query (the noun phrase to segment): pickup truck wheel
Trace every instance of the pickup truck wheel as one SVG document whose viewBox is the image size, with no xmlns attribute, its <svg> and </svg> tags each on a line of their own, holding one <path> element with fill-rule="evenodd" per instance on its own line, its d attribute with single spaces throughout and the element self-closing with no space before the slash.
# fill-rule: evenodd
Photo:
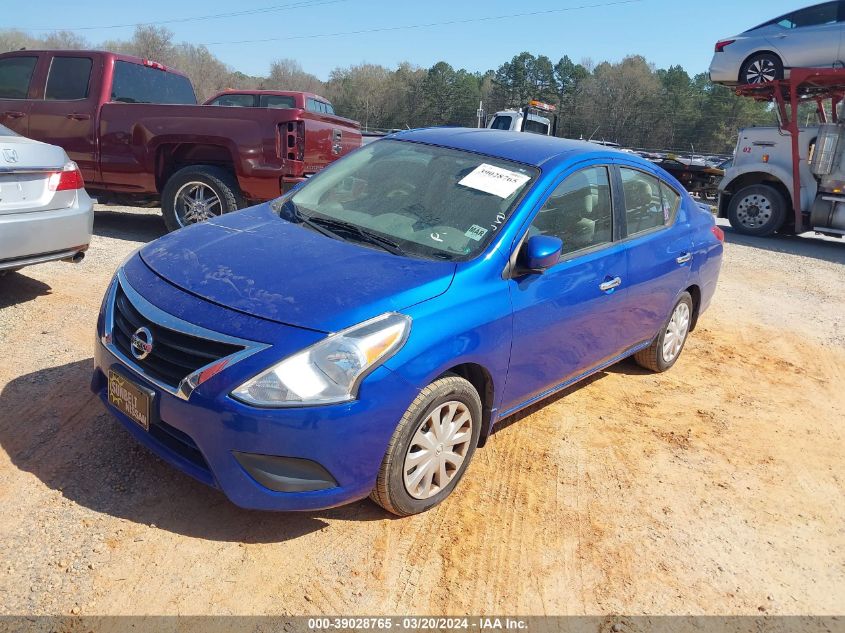
<svg viewBox="0 0 845 633">
<path fill-rule="evenodd" d="M 167 182 L 162 193 L 162 211 L 168 231 L 174 231 L 185 226 L 203 221 L 239 209 L 245 205 L 234 176 L 222 168 L 210 166 L 190 166 L 177 171 Z"/>
<path fill-rule="evenodd" d="M 463 475 L 471 459 L 479 439 L 482 421 L 482 407 L 480 397 L 471 383 L 456 375 L 447 375 L 430 384 L 420 392 L 401 419 L 391 439 L 381 466 L 371 498 L 389 512 L 402 516 L 420 513 L 443 501 L 453 490 Z"/>
<path fill-rule="evenodd" d="M 776 189 L 767 185 L 752 185 L 742 189 L 732 196 L 728 209 L 728 218 L 731 225 L 737 232 L 748 235 L 757 236 L 769 236 L 780 228 L 784 223 L 786 215 L 786 202 L 783 195 Z"/>
</svg>

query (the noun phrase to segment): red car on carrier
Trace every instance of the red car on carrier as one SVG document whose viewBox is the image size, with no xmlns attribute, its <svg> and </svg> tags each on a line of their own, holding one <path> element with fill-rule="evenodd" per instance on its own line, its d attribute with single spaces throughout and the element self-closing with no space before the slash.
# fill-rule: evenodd
<svg viewBox="0 0 845 633">
<path fill-rule="evenodd" d="M 193 87 L 186 75 L 153 61 L 101 51 L 22 51 L 0 54 L 0 123 L 27 137 L 61 146 L 79 166 L 89 191 L 102 202 L 112 201 L 133 204 L 161 203 L 164 219 L 170 230 L 276 197 L 361 144 L 360 126 L 355 122 L 308 106 L 307 95 L 299 107 L 281 109 L 272 107 L 226 108 L 198 105 Z"/>
</svg>

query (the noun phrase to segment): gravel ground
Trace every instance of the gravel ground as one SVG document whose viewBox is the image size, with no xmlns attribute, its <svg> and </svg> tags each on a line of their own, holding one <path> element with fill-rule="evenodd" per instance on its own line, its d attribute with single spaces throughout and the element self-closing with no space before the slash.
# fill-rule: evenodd
<svg viewBox="0 0 845 633">
<path fill-rule="evenodd" d="M 0 280 L 0 614 L 384 614 L 429 613 L 602 614 L 836 614 L 845 602 L 845 433 L 842 426 L 845 362 L 845 242 L 802 237 L 751 240 L 729 232 L 720 288 L 675 369 L 658 377 L 626 361 L 504 424 L 479 453 L 452 499 L 424 515 L 396 520 L 367 501 L 324 512 L 289 514 L 247 512 L 234 507 L 220 494 L 174 471 L 131 441 L 88 390 L 95 318 L 103 292 L 118 263 L 140 244 L 164 233 L 157 211 L 109 208 L 98 210 L 92 247 L 81 265 L 57 263 L 33 267 Z"/>
</svg>

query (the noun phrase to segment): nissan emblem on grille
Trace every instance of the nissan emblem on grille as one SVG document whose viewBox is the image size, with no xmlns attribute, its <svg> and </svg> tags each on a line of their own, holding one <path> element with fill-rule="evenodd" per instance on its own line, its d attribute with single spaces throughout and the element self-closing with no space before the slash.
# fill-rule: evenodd
<svg viewBox="0 0 845 633">
<path fill-rule="evenodd" d="M 138 360 L 143 360 L 153 351 L 153 336 L 149 329 L 145 327 L 139 327 L 131 337 L 131 354 Z"/>
</svg>

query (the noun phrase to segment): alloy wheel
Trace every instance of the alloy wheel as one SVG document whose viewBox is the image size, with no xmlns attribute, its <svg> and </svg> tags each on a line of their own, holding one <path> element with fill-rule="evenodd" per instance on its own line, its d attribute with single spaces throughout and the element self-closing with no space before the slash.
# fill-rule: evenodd
<svg viewBox="0 0 845 633">
<path fill-rule="evenodd" d="M 420 425 L 411 441 L 403 463 L 403 477 L 406 490 L 413 498 L 423 500 L 433 497 L 447 486 L 459 472 L 469 450 L 473 431 L 473 419 L 468 407 L 464 403 L 457 401 L 449 401 L 436 407 Z"/>
<path fill-rule="evenodd" d="M 752 62 L 747 68 L 745 74 L 746 84 L 760 84 L 770 82 L 776 80 L 777 70 L 775 64 L 771 59 L 765 58 L 759 58 Z"/>
<path fill-rule="evenodd" d="M 690 322 L 690 309 L 686 302 L 680 302 L 676 307 L 669 322 L 663 339 L 662 352 L 663 358 L 666 363 L 672 363 L 680 353 L 689 330 Z"/>
<path fill-rule="evenodd" d="M 180 187 L 175 196 L 176 217 L 181 227 L 204 221 L 222 214 L 222 201 L 216 192 L 208 185 L 202 182 L 192 181 Z"/>
</svg>

